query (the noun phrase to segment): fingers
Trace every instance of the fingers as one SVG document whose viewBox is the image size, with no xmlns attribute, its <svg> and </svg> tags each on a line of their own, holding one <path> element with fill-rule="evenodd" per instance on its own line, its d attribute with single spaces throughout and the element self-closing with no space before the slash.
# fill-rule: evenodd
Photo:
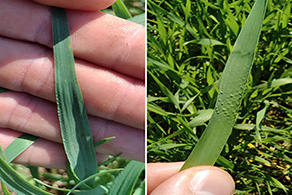
<svg viewBox="0 0 292 195">
<path fill-rule="evenodd" d="M 66 168 L 67 161 L 64 150 L 61 144 L 39 138 L 38 140 L 37 140 L 21 154 L 13 160 L 13 163 L 23 164 L 35 166 L 40 166 L 50 168 Z M 22 134 L 16 131 L 10 130 L 11 129 L 0 128 L 0 140 L 1 146 L 5 149 L 10 144 L 18 137 Z M 97 158 L 98 162 L 103 162 L 107 159 L 107 155 L 97 153 Z"/>
<path fill-rule="evenodd" d="M 145 69 L 145 27 L 101 12 L 92 12 L 72 11 L 67 11 L 68 20 L 70 25 L 73 51 L 75 56 L 92 63 L 100 65 L 118 72 L 140 79 L 144 79 Z M 18 0 L 0 0 L 0 15 L 5 15 L 5 20 L 1 20 L 0 25 L 0 35 L 11 38 L 34 42 L 50 47 L 52 46 L 51 11 L 49 7 L 40 5 L 30 1 Z"/>
<path fill-rule="evenodd" d="M 145 91 L 144 82 L 105 69 L 77 59 L 76 62 L 76 72 L 85 103 L 86 108 L 89 114 L 112 120 L 135 127 L 143 129 L 144 124 Z M 17 91 L 22 91 L 51 101 L 55 101 L 54 84 L 54 78 L 53 59 L 51 50 L 31 43 L 26 43 L 5 38 L 0 37 L 0 86 Z"/>
<path fill-rule="evenodd" d="M 175 174 L 160 184 L 157 184 L 157 187 L 152 191 L 151 195 L 157 195 L 155 194 L 164 195 L 171 194 L 176 195 L 185 194 L 183 195 L 204 194 L 225 195 L 229 195 L 233 194 L 235 187 L 234 181 L 230 175 L 226 172 L 219 168 L 211 166 L 196 166 L 198 167 L 193 167 Z M 151 177 L 150 179 L 148 175 L 146 180 L 151 181 L 156 175 L 157 177 L 161 174 L 165 174 L 169 175 L 168 170 L 172 172 L 177 168 L 182 166 L 183 163 L 179 164 L 180 163 L 171 164 L 165 163 L 158 163 L 157 167 L 152 164 L 150 170 L 148 169 L 147 170 Z M 163 168 L 160 172 L 159 170 L 154 172 L 153 170 L 160 169 L 162 164 L 165 166 L 175 166 L 171 168 Z"/>
<path fill-rule="evenodd" d="M 171 163 L 148 163 L 147 166 L 147 194 L 151 193 L 154 189 L 166 180 L 177 173 L 178 173 L 183 164 L 183 162 L 173 162 Z"/>
<path fill-rule="evenodd" d="M 38 140 L 25 151 L 16 158 L 13 162 L 23 164 L 28 164 L 34 166 L 41 166 L 55 168 L 65 168 L 66 166 L 66 158 L 63 148 L 62 150 L 62 145 L 51 141 L 38 139 Z M 0 128 L 0 141 L 1 145 L 4 149 L 18 137 L 22 134 L 22 133 L 7 129 L 3 128 Z"/>
<path fill-rule="evenodd" d="M 82 10 L 92 11 L 104 9 L 113 4 L 114 2 L 114 0 L 88 0 L 84 1 L 76 0 L 61 0 L 63 1 L 55 0 L 32 0 L 34 1 L 45 5 L 61 7 L 69 9 L 73 9 Z"/>
<path fill-rule="evenodd" d="M 1 109 L 0 116 L 0 128 L 12 129 L 19 132 L 28 133 L 51 141 L 61 143 L 61 135 L 57 115 L 56 105 L 52 103 L 36 97 L 27 94 L 16 92 L 10 92 L 12 91 L 0 94 L 0 105 Z M 144 131 L 114 122 L 109 121 L 98 117 L 89 116 L 89 120 L 94 142 L 104 138 L 112 137 L 116 137 L 116 138 L 105 144 L 96 148 L 97 152 L 104 154 L 116 155 L 122 152 L 122 157 L 135 160 L 144 161 L 144 140 L 145 138 Z M 1 139 L 0 143 L 2 143 Z"/>
</svg>

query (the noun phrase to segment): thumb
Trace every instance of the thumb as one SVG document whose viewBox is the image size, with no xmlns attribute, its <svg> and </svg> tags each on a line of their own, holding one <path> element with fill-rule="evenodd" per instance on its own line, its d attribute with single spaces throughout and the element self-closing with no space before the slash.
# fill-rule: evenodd
<svg viewBox="0 0 292 195">
<path fill-rule="evenodd" d="M 174 175 L 165 181 L 156 188 L 150 195 L 170 195 L 168 194 L 177 195 L 220 195 L 229 195 L 233 194 L 235 187 L 234 181 L 230 175 L 225 171 L 219 168 L 211 166 L 196 166 L 198 167 L 193 167 L 186 170 L 180 172 Z"/>
</svg>

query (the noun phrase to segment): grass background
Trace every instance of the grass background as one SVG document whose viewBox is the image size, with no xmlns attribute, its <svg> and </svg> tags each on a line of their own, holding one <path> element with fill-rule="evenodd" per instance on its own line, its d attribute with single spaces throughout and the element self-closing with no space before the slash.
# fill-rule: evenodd
<svg viewBox="0 0 292 195">
<path fill-rule="evenodd" d="M 148 122 L 148 144 L 147 153 L 149 162 L 163 162 L 184 161 L 192 150 L 211 117 L 218 93 L 218 81 L 234 43 L 255 1 L 243 0 L 216 1 L 212 0 L 199 0 L 194 2 L 189 0 L 178 0 L 168 1 L 148 0 L 148 19 L 147 23 L 148 35 L 148 73 L 147 96 L 148 108 L 147 114 Z M 291 140 L 292 134 L 292 72 L 291 39 L 292 35 L 291 14 L 291 0 L 269 0 L 267 11 L 253 67 L 234 130 L 216 164 L 229 172 L 233 177 L 236 183 L 236 194 L 292 194 L 291 184 L 292 174 L 291 170 L 292 162 Z"/>
</svg>

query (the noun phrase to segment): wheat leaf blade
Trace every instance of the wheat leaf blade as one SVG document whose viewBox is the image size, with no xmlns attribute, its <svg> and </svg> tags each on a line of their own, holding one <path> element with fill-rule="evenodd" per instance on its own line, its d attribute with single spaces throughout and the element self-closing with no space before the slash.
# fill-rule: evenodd
<svg viewBox="0 0 292 195">
<path fill-rule="evenodd" d="M 8 163 L 12 162 L 16 157 L 24 151 L 38 139 L 38 137 L 31 135 L 27 134 L 23 134 L 17 138 L 10 144 L 9 145 L 5 150 L 6 160 Z"/>
<path fill-rule="evenodd" d="M 3 183 L 14 192 L 19 195 L 36 195 L 34 194 L 43 195 L 51 195 L 51 194 L 38 188 L 26 181 L 16 173 L 2 157 L 0 157 L 0 178 Z"/>
<path fill-rule="evenodd" d="M 64 147 L 71 167 L 75 174 L 80 180 L 84 179 L 97 172 L 97 161 L 88 119 L 80 89 L 78 84 L 75 71 L 74 60 L 70 37 L 69 27 L 66 16 L 65 9 L 53 7 L 52 9 L 53 21 L 54 58 L 55 64 L 55 85 L 57 106 L 59 119 Z"/>
<path fill-rule="evenodd" d="M 141 172 L 143 171 L 144 167 L 144 163 L 135 161 L 131 161 L 125 168 L 124 171 L 121 172 L 115 180 L 113 184 L 113 187 L 109 193 L 109 195 L 118 195 L 116 194 L 130 195 L 136 183 Z"/>
<path fill-rule="evenodd" d="M 128 19 L 132 17 L 126 6 L 124 4 L 122 0 L 116 0 L 116 1 L 112 6 L 113 9 L 116 15 L 116 16 L 126 19 Z"/>
<path fill-rule="evenodd" d="M 209 123 L 207 128 L 201 137 L 198 143 L 186 161 L 181 170 L 183 170 L 193 166 L 202 165 L 213 165 L 216 161 L 228 139 L 232 131 L 233 126 L 234 126 L 237 114 L 249 75 L 254 57 L 256 48 L 259 38 L 268 0 L 257 0 L 248 18 L 235 43 L 233 51 L 227 62 L 221 78 L 220 89 L 215 107 L 214 113 Z"/>
</svg>

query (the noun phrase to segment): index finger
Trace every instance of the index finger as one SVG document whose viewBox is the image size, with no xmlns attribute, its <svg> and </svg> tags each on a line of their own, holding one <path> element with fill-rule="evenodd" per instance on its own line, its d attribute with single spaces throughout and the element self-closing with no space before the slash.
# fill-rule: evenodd
<svg viewBox="0 0 292 195">
<path fill-rule="evenodd" d="M 147 166 L 147 194 L 149 194 L 158 186 L 166 180 L 172 176 L 178 173 L 184 162 L 172 162 L 168 163 L 148 163 Z"/>
<path fill-rule="evenodd" d="M 77 0 L 61 0 L 63 1 L 57 0 L 32 0 L 34 1 L 45 5 L 61 7 L 69 9 L 73 9 L 82 10 L 92 11 L 104 9 L 113 4 L 115 0 L 87 0 L 83 1 Z"/>
<path fill-rule="evenodd" d="M 151 163 L 147 165 L 147 194 L 174 194 L 172 195 L 181 194 L 215 194 L 233 194 L 235 188 L 235 184 L 233 178 L 225 171 L 217 167 L 211 166 L 198 166 L 192 167 L 183 171 L 179 172 L 179 170 L 183 164 L 183 162 L 177 162 L 173 163 Z"/>
<path fill-rule="evenodd" d="M 72 45 L 75 57 L 76 57 L 121 73 L 143 80 L 145 75 L 145 27 L 116 17 L 102 12 L 88 12 L 68 10 L 67 14 L 71 32 Z M 11 0 L 0 0 L 0 15 L 5 15 L 5 20 L 0 21 L 0 35 L 10 38 L 34 42 L 50 47 L 53 47 L 51 24 L 51 10 L 49 7 L 40 5 L 29 1 Z"/>
</svg>

